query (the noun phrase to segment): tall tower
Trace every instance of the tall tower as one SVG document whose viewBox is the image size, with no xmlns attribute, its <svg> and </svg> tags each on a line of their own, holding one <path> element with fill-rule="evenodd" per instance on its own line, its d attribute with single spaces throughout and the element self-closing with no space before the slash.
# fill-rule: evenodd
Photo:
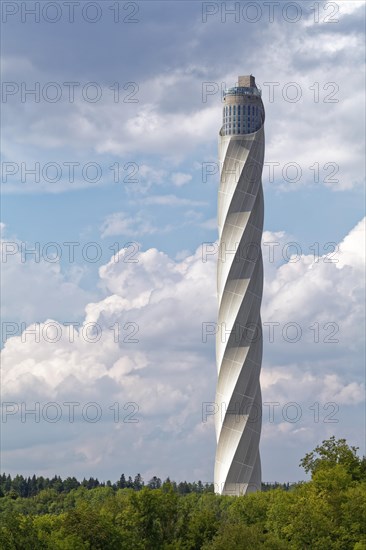
<svg viewBox="0 0 366 550">
<path fill-rule="evenodd" d="M 215 416 L 217 444 L 215 467 L 215 490 L 222 494 L 238 495 L 261 490 L 261 469 L 259 451 L 262 409 L 260 384 L 259 380 L 262 356 L 262 335 L 260 313 L 263 285 L 263 268 L 261 248 L 264 209 L 261 177 L 264 159 L 264 122 L 265 114 L 260 92 L 255 83 L 255 77 L 251 76 L 239 76 L 238 86 L 224 90 L 223 123 L 219 136 L 220 184 L 218 198 L 218 212 L 219 248 L 217 275 L 218 299 L 219 303 L 218 324 L 219 328 L 216 338 L 216 356 L 218 371 L 216 398 L 219 411 Z"/>
</svg>

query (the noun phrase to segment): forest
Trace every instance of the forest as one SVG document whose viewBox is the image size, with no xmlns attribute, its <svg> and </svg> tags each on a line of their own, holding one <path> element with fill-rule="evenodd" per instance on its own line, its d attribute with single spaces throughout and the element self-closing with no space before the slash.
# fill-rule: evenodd
<svg viewBox="0 0 366 550">
<path fill-rule="evenodd" d="M 358 448 L 349 446 L 345 439 L 331 438 L 323 442 L 301 460 L 300 465 L 312 478 L 308 481 L 291 484 L 263 484 L 262 491 L 239 497 L 216 495 L 211 484 L 165 481 L 155 476 L 145 484 L 140 474 L 127 478 L 122 474 L 117 482 L 101 482 L 93 478 L 79 482 L 76 478 L 55 476 L 51 479 L 40 476 L 25 477 L 2 474 L 0 478 L 0 549 L 7 550 L 125 550 L 226 550 L 266 548 L 271 550 L 292 549 L 339 549 L 366 550 L 366 460 L 357 455 Z"/>
</svg>

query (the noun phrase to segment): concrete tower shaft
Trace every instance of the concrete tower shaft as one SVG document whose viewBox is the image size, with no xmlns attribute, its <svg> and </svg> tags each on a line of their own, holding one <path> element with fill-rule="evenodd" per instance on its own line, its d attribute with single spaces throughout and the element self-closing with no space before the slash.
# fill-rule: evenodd
<svg viewBox="0 0 366 550">
<path fill-rule="evenodd" d="M 216 402 L 221 413 L 216 415 L 217 448 L 215 466 L 215 486 L 218 493 L 238 495 L 261 489 L 261 471 L 259 451 L 259 443 L 261 428 L 261 393 L 259 380 L 262 357 L 262 337 L 260 313 L 263 285 L 263 269 L 261 247 L 264 208 L 261 176 L 264 162 L 264 106 L 253 76 L 239 77 L 238 85 L 225 91 L 224 100 L 223 123 L 219 138 L 219 157 L 221 170 L 218 202 L 219 255 L 217 273 L 217 283 L 219 307 L 218 320 L 219 329 L 216 341 L 216 355 L 218 371 Z"/>
</svg>

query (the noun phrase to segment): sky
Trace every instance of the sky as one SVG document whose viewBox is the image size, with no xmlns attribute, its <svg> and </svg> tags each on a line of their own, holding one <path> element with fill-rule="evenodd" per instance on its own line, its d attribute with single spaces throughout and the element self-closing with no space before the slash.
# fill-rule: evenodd
<svg viewBox="0 0 366 550">
<path fill-rule="evenodd" d="M 306 477 L 298 461 L 324 439 L 334 435 L 362 448 L 364 441 L 364 162 L 364 41 L 365 3 L 361 1 L 313 2 L 125 2 L 2 2 L 2 303 L 2 470 L 13 474 L 118 479 L 120 474 L 213 482 L 215 446 L 214 415 L 220 412 L 215 404 L 216 366 L 215 362 L 217 229 L 216 218 L 219 177 L 217 150 L 222 108 L 222 89 L 234 85 L 239 75 L 254 74 L 266 112 L 266 149 L 263 176 L 265 219 L 262 245 L 265 276 L 262 309 L 264 353 L 261 378 L 263 404 L 261 450 L 263 481 L 295 482 Z"/>
</svg>

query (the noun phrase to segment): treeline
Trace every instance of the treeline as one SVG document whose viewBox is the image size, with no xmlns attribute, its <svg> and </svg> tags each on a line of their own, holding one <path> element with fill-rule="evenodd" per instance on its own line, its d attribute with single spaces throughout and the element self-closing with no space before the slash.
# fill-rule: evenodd
<svg viewBox="0 0 366 550">
<path fill-rule="evenodd" d="M 0 501 L 0 550 L 222 550 L 256 550 L 260 548 L 271 550 L 364 550 L 366 546 L 366 461 L 357 456 L 357 448 L 347 446 L 346 440 L 331 438 L 303 458 L 300 465 L 311 474 L 311 481 L 297 484 L 286 490 L 282 488 L 254 493 L 242 497 L 220 496 L 210 491 L 192 491 L 188 494 L 179 494 L 173 483 L 167 480 L 157 487 L 157 477 L 152 486 L 120 488 L 105 484 L 90 488 L 82 484 L 68 491 L 58 491 L 56 486 L 44 488 L 34 496 L 14 498 L 9 491 Z M 7 482 L 9 476 L 2 476 L 2 483 Z"/>
<path fill-rule="evenodd" d="M 75 477 L 69 477 L 62 479 L 59 475 L 52 478 L 46 478 L 42 476 L 23 477 L 22 475 L 17 475 L 13 477 L 4 473 L 0 477 L 0 498 L 7 496 L 14 499 L 19 497 L 24 498 L 29 498 L 37 495 L 42 491 L 46 489 L 53 489 L 59 494 L 69 492 L 80 487 L 90 490 L 100 487 L 110 487 L 114 491 L 121 489 L 131 489 L 138 491 L 146 487 L 150 489 L 160 489 L 163 483 L 160 478 L 155 476 L 145 483 L 141 475 L 137 474 L 134 478 L 122 474 L 117 482 L 113 483 L 111 481 L 101 482 L 96 478 L 83 479 L 80 483 Z M 164 483 L 170 483 L 173 491 L 179 494 L 200 493 L 214 492 L 214 487 L 213 483 L 191 482 L 186 481 L 177 483 L 167 478 Z M 262 491 L 266 491 L 278 488 L 289 490 L 291 486 L 289 483 L 276 483 L 262 483 Z"/>
<path fill-rule="evenodd" d="M 163 484 L 162 480 L 157 476 L 153 476 L 146 485 L 140 473 L 133 477 L 129 476 L 121 475 L 118 481 L 113 483 L 109 480 L 105 482 L 92 477 L 88 479 L 84 478 L 81 482 L 74 477 L 69 477 L 62 479 L 59 475 L 52 478 L 46 478 L 42 476 L 23 477 L 22 475 L 17 475 L 12 478 L 10 474 L 3 473 L 0 477 L 0 497 L 9 496 L 12 498 L 22 497 L 27 498 L 35 496 L 45 489 L 52 489 L 57 493 L 67 493 L 80 487 L 90 490 L 100 487 L 108 487 L 115 491 L 122 489 L 132 489 L 135 491 L 139 491 L 146 487 L 150 489 L 160 489 Z M 164 481 L 171 483 L 173 490 L 179 494 L 211 492 L 214 491 L 213 484 L 203 483 L 200 481 L 191 483 L 186 481 L 178 483 L 172 482 L 168 479 Z"/>
</svg>

